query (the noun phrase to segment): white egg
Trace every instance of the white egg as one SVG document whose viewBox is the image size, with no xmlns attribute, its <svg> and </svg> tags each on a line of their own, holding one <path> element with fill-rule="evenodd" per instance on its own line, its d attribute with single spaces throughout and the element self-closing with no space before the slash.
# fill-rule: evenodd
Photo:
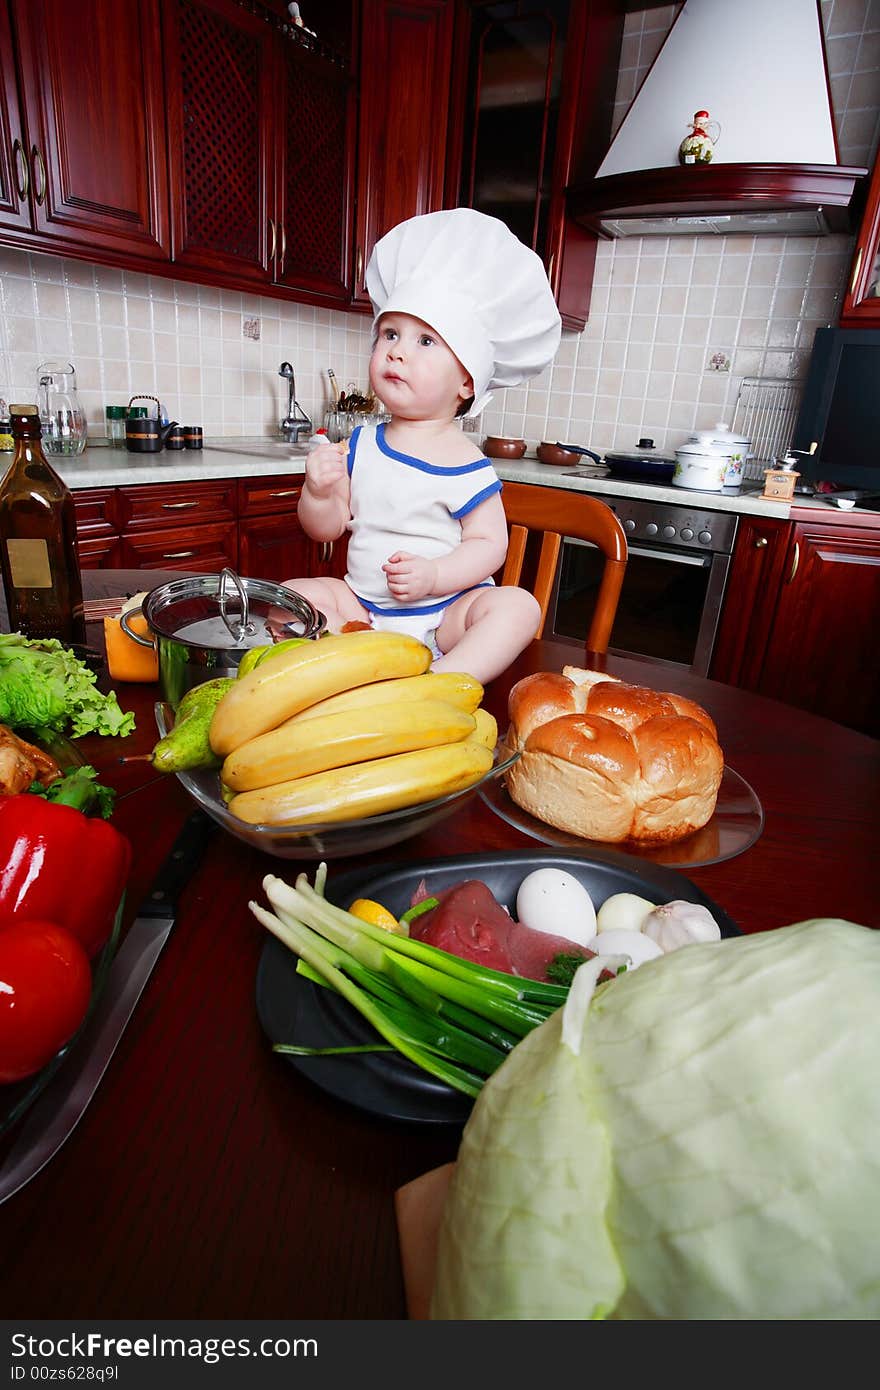
<svg viewBox="0 0 880 1390">
<path fill-rule="evenodd" d="M 590 946 L 596 933 L 596 913 L 589 893 L 573 875 L 563 870 L 547 868 L 533 871 L 520 884 L 516 901 L 516 916 L 521 923 L 534 930 L 564 937 L 581 946 Z"/>
<path fill-rule="evenodd" d="M 633 970 L 646 961 L 662 956 L 664 953 L 657 943 L 639 931 L 622 928 L 614 928 L 600 931 L 591 945 L 591 949 L 604 956 L 620 955 L 627 956 L 631 962 L 628 969 Z"/>
<path fill-rule="evenodd" d="M 654 910 L 655 904 L 648 900 L 635 894 L 622 892 L 611 896 L 600 907 L 597 914 L 597 928 L 599 932 L 620 928 L 641 931 L 643 920 Z"/>
</svg>

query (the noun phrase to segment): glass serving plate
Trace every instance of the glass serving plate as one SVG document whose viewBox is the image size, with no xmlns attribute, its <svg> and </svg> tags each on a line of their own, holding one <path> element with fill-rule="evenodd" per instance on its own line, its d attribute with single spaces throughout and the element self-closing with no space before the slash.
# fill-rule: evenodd
<svg viewBox="0 0 880 1390">
<path fill-rule="evenodd" d="M 12 1127 L 33 1103 L 75 1048 L 103 992 L 111 964 L 117 948 L 123 914 L 125 898 L 124 893 L 118 905 L 110 937 L 101 951 L 92 961 L 92 992 L 87 1012 L 77 1032 L 40 1071 L 17 1082 L 0 1085 L 0 1136 Z M 64 735 L 56 734 L 49 738 L 30 738 L 55 758 L 63 770 L 83 764 L 83 759 L 76 748 Z"/>
<path fill-rule="evenodd" d="M 454 813 L 490 782 L 504 773 L 521 756 L 504 749 L 502 757 L 497 749 L 495 764 L 481 779 L 464 789 L 449 795 L 375 816 L 348 821 L 298 827 L 294 825 L 252 825 L 229 813 L 221 795 L 217 770 L 204 769 L 176 774 L 181 784 L 193 799 L 225 830 L 253 848 L 276 857 L 291 859 L 338 858 L 372 853 L 412 837 Z M 173 713 L 169 705 L 158 701 L 155 706 L 156 723 L 162 738 L 173 725 Z"/>
<path fill-rule="evenodd" d="M 682 839 L 671 843 L 651 844 L 629 841 L 609 846 L 580 837 L 539 820 L 513 801 L 502 778 L 481 791 L 482 800 L 506 823 L 544 844 L 588 855 L 604 846 L 657 864 L 689 869 L 715 864 L 734 857 L 751 847 L 762 833 L 764 818 L 761 802 L 751 786 L 730 767 L 725 767 L 719 789 L 715 812 L 705 826 Z"/>
</svg>

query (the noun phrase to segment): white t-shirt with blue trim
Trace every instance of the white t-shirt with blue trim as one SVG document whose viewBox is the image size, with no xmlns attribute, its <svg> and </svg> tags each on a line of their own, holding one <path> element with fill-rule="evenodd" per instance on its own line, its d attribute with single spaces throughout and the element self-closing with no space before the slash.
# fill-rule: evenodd
<svg viewBox="0 0 880 1390">
<path fill-rule="evenodd" d="M 461 542 L 461 519 L 493 494 L 500 492 L 503 485 L 487 458 L 454 467 L 442 467 L 394 450 L 385 442 L 385 425 L 357 427 L 349 442 L 348 466 L 351 488 L 351 514 L 346 582 L 368 610 L 379 614 L 429 614 L 444 609 L 468 589 L 441 596 L 431 596 L 415 606 L 401 604 L 389 593 L 382 565 L 398 550 L 431 559 L 447 554 Z M 490 576 L 483 584 L 494 584 Z"/>
</svg>

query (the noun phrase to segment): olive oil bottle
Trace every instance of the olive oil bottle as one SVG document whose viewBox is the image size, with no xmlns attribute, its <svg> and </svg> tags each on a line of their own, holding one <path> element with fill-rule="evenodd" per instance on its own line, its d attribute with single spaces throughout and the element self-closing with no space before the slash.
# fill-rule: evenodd
<svg viewBox="0 0 880 1390">
<path fill-rule="evenodd" d="M 66 645 L 86 643 L 80 571 L 76 547 L 76 522 L 72 493 L 46 459 L 41 443 L 41 426 L 37 405 L 11 405 L 10 410 L 14 449 L 10 465 L 0 483 L 0 566 L 7 603 L 10 631 L 17 631 L 29 638 L 56 638 Z"/>
</svg>

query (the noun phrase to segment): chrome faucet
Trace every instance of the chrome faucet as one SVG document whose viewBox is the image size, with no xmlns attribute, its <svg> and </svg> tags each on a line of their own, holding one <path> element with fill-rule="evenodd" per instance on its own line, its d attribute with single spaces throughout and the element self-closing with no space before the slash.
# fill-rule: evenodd
<svg viewBox="0 0 880 1390">
<path fill-rule="evenodd" d="M 288 402 L 286 415 L 279 423 L 280 432 L 291 443 L 297 443 L 301 434 L 312 430 L 312 422 L 304 412 L 295 397 L 295 381 L 293 369 L 290 363 L 285 361 L 281 365 L 279 369 L 279 375 L 287 380 L 288 386 Z"/>
</svg>

